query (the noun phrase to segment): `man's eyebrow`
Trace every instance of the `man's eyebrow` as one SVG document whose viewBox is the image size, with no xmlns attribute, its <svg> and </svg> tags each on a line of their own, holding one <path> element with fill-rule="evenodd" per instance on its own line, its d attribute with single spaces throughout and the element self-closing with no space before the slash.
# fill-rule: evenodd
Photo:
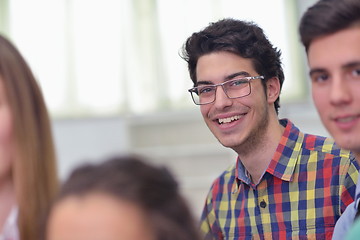
<svg viewBox="0 0 360 240">
<path fill-rule="evenodd" d="M 214 85 L 214 83 L 210 81 L 197 81 L 195 87 L 201 85 Z"/>
<path fill-rule="evenodd" d="M 315 69 L 311 69 L 309 72 L 309 75 L 312 76 L 314 74 L 318 73 L 322 73 L 326 72 L 326 70 L 322 68 L 313 68 Z"/>
<path fill-rule="evenodd" d="M 347 63 L 341 66 L 341 68 L 345 69 L 360 66 L 360 61 L 353 61 L 348 63 Z M 325 73 L 326 71 L 326 69 L 322 68 L 314 68 L 310 70 L 309 74 L 310 76 L 317 73 Z"/>
<path fill-rule="evenodd" d="M 355 67 L 360 66 L 360 61 L 352 61 L 354 62 L 350 62 L 342 66 L 342 68 L 351 68 Z"/>
<path fill-rule="evenodd" d="M 243 71 L 235 73 L 234 73 L 226 77 L 225 76 L 225 81 L 230 80 L 236 77 L 240 76 L 244 77 L 248 77 L 251 75 L 247 72 Z"/>
<path fill-rule="evenodd" d="M 224 81 L 227 81 L 239 76 L 245 77 L 249 77 L 250 75 L 249 73 L 245 71 L 240 71 L 242 72 L 237 72 L 229 75 L 224 78 Z M 196 84 L 196 86 L 201 85 L 214 85 L 214 83 L 210 81 L 198 81 Z"/>
</svg>

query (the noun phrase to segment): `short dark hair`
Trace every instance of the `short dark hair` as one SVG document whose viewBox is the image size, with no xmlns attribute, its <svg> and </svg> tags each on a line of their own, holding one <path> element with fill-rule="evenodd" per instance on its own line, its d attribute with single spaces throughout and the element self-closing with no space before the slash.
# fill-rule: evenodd
<svg viewBox="0 0 360 240">
<path fill-rule="evenodd" d="M 264 76 L 265 79 L 262 83 L 266 92 L 266 82 L 269 78 L 276 77 L 279 79 L 281 89 L 284 79 L 284 75 L 281 60 L 281 51 L 272 45 L 265 35 L 262 29 L 254 23 L 234 19 L 230 18 L 226 18 L 210 24 L 204 29 L 198 32 L 193 33 L 186 41 L 183 47 L 181 56 L 188 64 L 188 68 L 190 76 L 195 86 L 197 81 L 196 68 L 198 60 L 201 56 L 215 52 L 225 51 L 235 54 L 244 58 L 248 58 L 252 60 L 255 69 L 259 74 Z M 274 105 L 277 113 L 280 106 L 278 97 Z"/>
<path fill-rule="evenodd" d="M 312 41 L 317 38 L 323 36 L 331 34 L 350 27 L 356 25 L 360 25 L 360 0 L 320 0 L 308 9 L 304 14 L 301 19 L 299 29 L 301 40 L 307 52 Z"/>
<path fill-rule="evenodd" d="M 144 210 L 149 222 L 153 228 L 156 235 L 156 240 L 194 240 L 199 239 L 199 234 L 192 215 L 185 199 L 180 195 L 177 181 L 175 179 L 172 174 L 167 168 L 146 163 L 142 157 L 133 155 L 119 156 L 111 158 L 99 164 L 87 164 L 74 170 L 62 186 L 59 194 L 53 206 L 55 207 L 56 203 L 69 196 L 81 196 L 95 192 L 105 193 L 120 199 L 129 201 L 137 205 Z"/>
</svg>

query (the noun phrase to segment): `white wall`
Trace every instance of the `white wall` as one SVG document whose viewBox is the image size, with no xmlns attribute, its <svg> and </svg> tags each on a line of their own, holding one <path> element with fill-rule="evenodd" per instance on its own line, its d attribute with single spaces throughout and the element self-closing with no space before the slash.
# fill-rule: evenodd
<svg viewBox="0 0 360 240">
<path fill-rule="evenodd" d="M 53 132 L 57 150 L 58 162 L 58 169 L 61 180 L 65 178 L 73 168 L 85 162 L 94 162 L 99 161 L 108 156 L 126 152 L 129 147 L 128 144 L 128 134 L 126 122 L 123 118 L 119 117 L 113 118 L 71 119 L 61 119 L 53 121 Z"/>
</svg>

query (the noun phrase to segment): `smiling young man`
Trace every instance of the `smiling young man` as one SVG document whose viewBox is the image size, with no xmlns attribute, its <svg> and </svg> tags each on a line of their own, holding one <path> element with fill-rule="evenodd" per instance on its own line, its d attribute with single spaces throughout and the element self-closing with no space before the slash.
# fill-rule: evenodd
<svg viewBox="0 0 360 240">
<path fill-rule="evenodd" d="M 329 132 L 340 146 L 353 152 L 358 162 L 360 162 L 360 0 L 321 0 L 311 7 L 307 11 L 302 18 L 300 25 L 300 34 L 307 53 L 312 85 L 312 96 L 317 109 L 323 123 Z M 344 235 L 351 226 L 359 207 L 360 195 L 360 184 L 358 181 L 356 193 L 356 200 L 346 210 L 337 223 L 335 229 L 333 239 L 343 239 Z"/>
<path fill-rule="evenodd" d="M 302 133 L 289 119 L 278 119 L 279 97 L 284 78 L 280 57 L 280 51 L 271 45 L 261 29 L 256 24 L 232 19 L 224 19 L 211 24 L 201 31 L 192 34 L 186 41 L 183 51 L 183 58 L 187 61 L 189 72 L 195 87 L 189 90 L 195 104 L 199 105 L 204 120 L 210 130 L 223 146 L 233 149 L 238 155 L 236 163 L 220 175 L 214 182 L 209 192 L 203 212 L 201 228 L 206 239 L 330 239 L 335 223 L 347 206 L 353 201 L 355 193 L 355 182 L 358 176 L 357 165 L 347 150 L 340 149 L 331 139 Z"/>
</svg>

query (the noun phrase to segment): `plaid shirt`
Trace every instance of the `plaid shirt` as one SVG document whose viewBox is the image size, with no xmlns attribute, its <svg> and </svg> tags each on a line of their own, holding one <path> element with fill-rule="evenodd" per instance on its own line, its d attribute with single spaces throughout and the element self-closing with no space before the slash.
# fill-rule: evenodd
<svg viewBox="0 0 360 240">
<path fill-rule="evenodd" d="M 258 185 L 252 184 L 240 160 L 216 179 L 210 190 L 202 216 L 201 230 L 205 233 L 205 239 L 331 239 L 335 223 L 345 209 L 354 199 L 359 166 L 349 152 L 339 148 L 331 139 L 302 133 L 288 120 L 284 119 L 279 122 L 284 126 L 285 130 L 275 153 L 271 160 Z"/>
</svg>

